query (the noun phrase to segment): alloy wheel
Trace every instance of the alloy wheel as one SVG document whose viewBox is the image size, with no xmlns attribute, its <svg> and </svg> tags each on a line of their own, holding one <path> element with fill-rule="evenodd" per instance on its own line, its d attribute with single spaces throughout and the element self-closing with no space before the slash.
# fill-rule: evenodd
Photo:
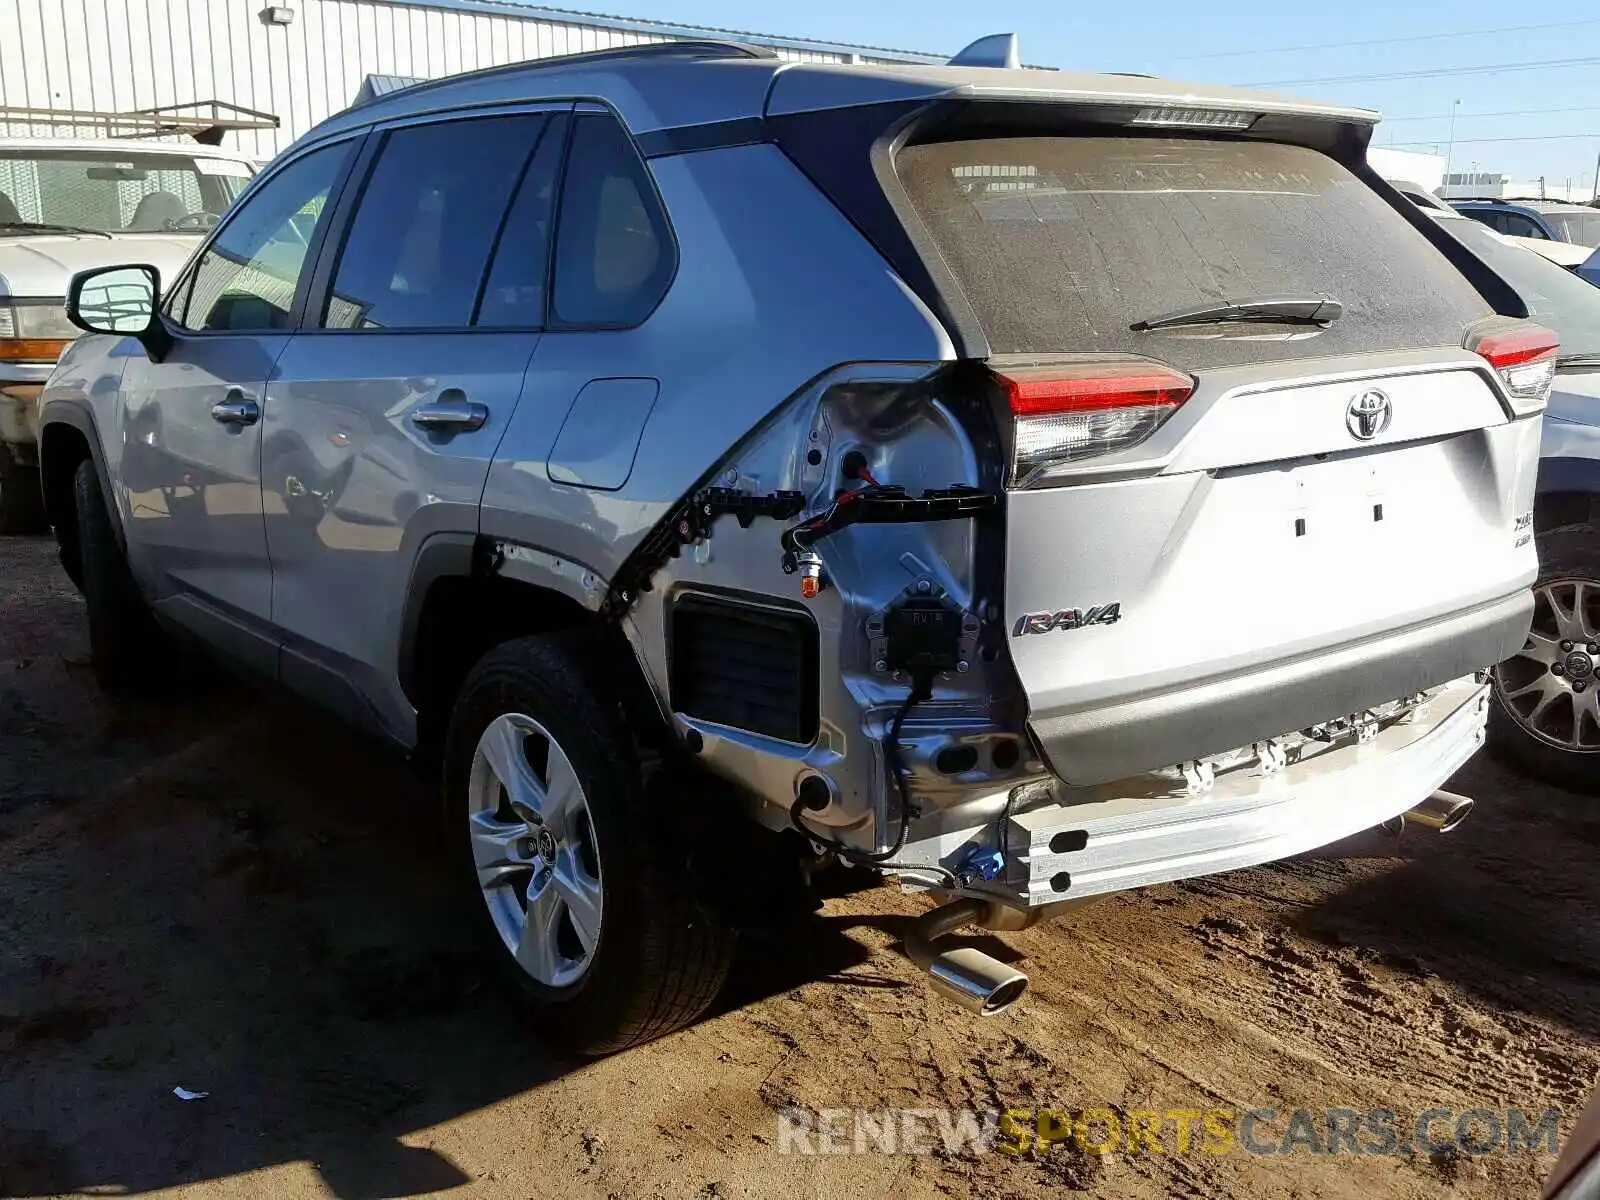
<svg viewBox="0 0 1600 1200">
<path fill-rule="evenodd" d="M 469 777 L 468 816 L 471 844 L 480 890 L 498 935 L 524 971 L 538 983 L 554 988 L 569 987 L 581 979 L 593 961 L 602 926 L 603 902 L 600 860 L 587 798 L 570 760 L 546 728 L 529 716 L 512 713 L 494 718 L 479 738 Z"/>
<path fill-rule="evenodd" d="M 1600 595 L 1600 581 L 1564 577 L 1540 584 L 1534 591 L 1535 608 L 1531 630 L 1523 650 L 1495 668 L 1495 686 L 1504 709 L 1522 730 L 1542 742 L 1568 752 L 1589 753 L 1600 751 Z"/>
</svg>

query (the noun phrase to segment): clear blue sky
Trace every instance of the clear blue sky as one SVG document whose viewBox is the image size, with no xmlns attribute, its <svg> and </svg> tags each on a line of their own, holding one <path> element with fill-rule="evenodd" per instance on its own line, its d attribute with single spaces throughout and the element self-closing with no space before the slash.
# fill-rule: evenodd
<svg viewBox="0 0 1600 1200">
<path fill-rule="evenodd" d="M 834 0 L 609 0 L 606 9 L 633 16 L 949 54 L 984 33 L 1016 31 L 1029 63 L 1078 69 L 1140 71 L 1205 82 L 1274 83 L 1274 90 L 1364 105 L 1384 112 L 1376 144 L 1423 143 L 1444 153 L 1454 101 L 1459 101 L 1453 168 L 1505 171 L 1519 178 L 1593 184 L 1600 145 L 1600 5 L 1594 0 L 1563 0 L 1532 6 L 1484 0 L 1342 0 L 1307 3 L 1165 0 L 1099 5 L 1060 0 Z M 1278 82 L 1587 58 L 1589 64 L 1403 79 L 1311 83 Z M 1509 27 L 1559 23 L 1562 27 L 1504 32 Z M 1551 109 L 1578 110 L 1511 116 L 1479 116 Z M 1315 49 L 1302 48 L 1359 41 L 1379 44 Z M 1461 36 L 1404 41 L 1443 33 Z"/>
</svg>

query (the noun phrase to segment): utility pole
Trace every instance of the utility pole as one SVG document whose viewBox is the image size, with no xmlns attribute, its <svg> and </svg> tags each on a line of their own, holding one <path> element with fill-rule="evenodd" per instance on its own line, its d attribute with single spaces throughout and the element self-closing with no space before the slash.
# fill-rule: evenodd
<svg viewBox="0 0 1600 1200">
<path fill-rule="evenodd" d="M 1458 98 L 1453 103 L 1450 125 L 1449 138 L 1447 148 L 1445 170 L 1445 179 L 1448 183 L 1451 170 L 1451 163 L 1453 156 L 1453 147 L 1455 135 L 1456 118 L 1461 102 Z"/>
<path fill-rule="evenodd" d="M 1597 207 L 1600 207 L 1600 153 L 1597 153 L 1596 166 L 1596 172 L 1594 194 L 1592 203 Z"/>
</svg>

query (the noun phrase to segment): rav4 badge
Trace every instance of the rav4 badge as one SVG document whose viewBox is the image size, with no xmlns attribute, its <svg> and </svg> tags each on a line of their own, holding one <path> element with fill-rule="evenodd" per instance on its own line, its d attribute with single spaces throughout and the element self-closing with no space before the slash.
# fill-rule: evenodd
<svg viewBox="0 0 1600 1200">
<path fill-rule="evenodd" d="M 1119 601 L 1103 606 L 1097 606 L 1082 610 L 1074 608 L 1052 612 L 1026 613 L 1019 617 L 1014 626 L 1013 636 L 1018 637 L 1061 630 L 1077 629 L 1093 625 L 1111 625 L 1121 618 Z"/>
</svg>

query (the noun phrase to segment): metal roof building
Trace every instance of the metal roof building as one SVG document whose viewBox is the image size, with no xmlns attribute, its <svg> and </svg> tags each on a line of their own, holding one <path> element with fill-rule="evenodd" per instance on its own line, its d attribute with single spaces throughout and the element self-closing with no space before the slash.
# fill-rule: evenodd
<svg viewBox="0 0 1600 1200">
<path fill-rule="evenodd" d="M 348 106 L 363 88 L 388 90 L 397 80 L 367 77 L 430 78 L 523 60 L 638 43 L 709 37 L 731 38 L 772 48 L 784 58 L 813 61 L 942 62 L 944 56 L 625 18 L 501 0 L 0 0 L 0 133 L 44 135 L 73 132 L 39 111 L 109 114 L 213 102 L 277 116 L 278 128 L 234 128 L 224 143 L 258 158 L 270 156 L 327 116 Z"/>
</svg>

